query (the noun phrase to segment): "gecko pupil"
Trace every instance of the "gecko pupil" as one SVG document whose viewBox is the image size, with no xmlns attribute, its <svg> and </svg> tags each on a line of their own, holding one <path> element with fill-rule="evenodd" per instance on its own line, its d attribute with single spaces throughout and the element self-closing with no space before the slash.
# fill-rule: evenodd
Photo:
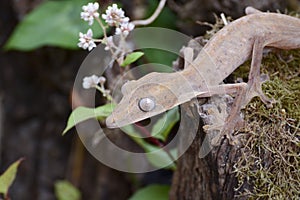
<svg viewBox="0 0 300 200">
<path fill-rule="evenodd" d="M 139 102 L 138 104 L 140 109 L 145 112 L 148 112 L 154 109 L 156 105 L 155 104 L 154 100 L 150 98 L 142 98 Z"/>
</svg>

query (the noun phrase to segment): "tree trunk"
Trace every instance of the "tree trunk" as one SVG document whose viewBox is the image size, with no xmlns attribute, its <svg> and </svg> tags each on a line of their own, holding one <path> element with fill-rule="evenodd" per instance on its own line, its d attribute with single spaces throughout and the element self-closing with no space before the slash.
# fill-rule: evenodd
<svg viewBox="0 0 300 200">
<path fill-rule="evenodd" d="M 178 166 L 173 178 L 172 188 L 170 194 L 170 199 L 175 200 L 199 200 L 203 199 L 207 200 L 224 199 L 233 199 L 234 195 L 234 188 L 237 184 L 237 181 L 233 173 L 233 165 L 236 159 L 240 155 L 237 155 L 238 151 L 238 146 L 233 146 L 229 144 L 227 139 L 221 137 L 221 145 L 213 147 L 206 143 L 211 141 L 210 136 L 205 133 L 202 128 L 205 122 L 200 121 L 198 130 L 195 138 L 189 148 L 178 161 Z M 189 104 L 186 104 L 181 107 L 183 108 L 185 113 L 192 109 L 195 118 L 199 117 L 199 111 L 195 108 L 189 107 Z M 190 135 L 189 131 L 187 131 L 187 135 Z M 182 140 L 186 140 L 183 137 Z M 209 148 L 204 148 L 205 146 Z"/>
</svg>

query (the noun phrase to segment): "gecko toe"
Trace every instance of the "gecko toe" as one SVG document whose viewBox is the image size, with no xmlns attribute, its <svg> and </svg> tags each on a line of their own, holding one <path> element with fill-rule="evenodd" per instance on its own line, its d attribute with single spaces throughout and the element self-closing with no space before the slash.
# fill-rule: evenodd
<svg viewBox="0 0 300 200">
<path fill-rule="evenodd" d="M 260 80 L 261 84 L 266 82 L 270 80 L 269 76 L 266 74 L 261 74 L 260 76 Z"/>
<path fill-rule="evenodd" d="M 264 104 L 265 104 L 267 108 L 272 108 L 273 107 L 273 103 L 274 104 L 277 102 L 273 99 L 269 98 L 264 95 L 262 96 L 260 96 L 260 98 Z"/>
<path fill-rule="evenodd" d="M 263 92 L 261 88 L 257 91 L 257 93 L 258 95 L 261 100 L 267 107 L 268 108 L 272 108 L 274 103 L 275 103 L 277 102 L 273 99 L 266 96 Z"/>
<path fill-rule="evenodd" d="M 250 102 L 253 97 L 258 96 L 261 100 L 267 107 L 268 108 L 272 108 L 274 103 L 276 103 L 276 101 L 274 99 L 270 98 L 263 92 L 262 88 L 262 84 L 267 81 L 269 80 L 269 76 L 265 74 L 263 74 L 260 76 L 260 80 L 257 80 L 252 83 L 248 84 L 248 90 L 245 97 L 243 105 L 245 106 L 246 105 Z"/>
</svg>

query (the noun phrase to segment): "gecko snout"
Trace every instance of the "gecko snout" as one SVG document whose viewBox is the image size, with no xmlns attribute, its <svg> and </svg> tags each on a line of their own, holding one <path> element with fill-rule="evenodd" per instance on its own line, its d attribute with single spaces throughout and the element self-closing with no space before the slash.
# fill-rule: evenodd
<svg viewBox="0 0 300 200">
<path fill-rule="evenodd" d="M 116 124 L 114 117 L 113 119 L 113 115 L 110 115 L 110 116 L 106 118 L 106 124 L 107 128 L 118 128 L 117 123 Z"/>
</svg>

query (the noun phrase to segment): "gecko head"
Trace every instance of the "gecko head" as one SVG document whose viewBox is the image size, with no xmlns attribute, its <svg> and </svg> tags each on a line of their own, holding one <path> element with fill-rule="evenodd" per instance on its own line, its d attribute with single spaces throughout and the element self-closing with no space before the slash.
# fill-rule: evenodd
<svg viewBox="0 0 300 200">
<path fill-rule="evenodd" d="M 122 127 L 151 117 L 161 113 L 174 107 L 177 105 L 178 99 L 176 95 L 171 91 L 170 86 L 170 75 L 165 73 L 159 73 L 153 72 L 135 81 L 130 81 L 124 84 L 121 89 L 123 96 L 121 100 L 112 113 L 106 120 L 106 124 L 108 128 L 113 128 Z"/>
</svg>

